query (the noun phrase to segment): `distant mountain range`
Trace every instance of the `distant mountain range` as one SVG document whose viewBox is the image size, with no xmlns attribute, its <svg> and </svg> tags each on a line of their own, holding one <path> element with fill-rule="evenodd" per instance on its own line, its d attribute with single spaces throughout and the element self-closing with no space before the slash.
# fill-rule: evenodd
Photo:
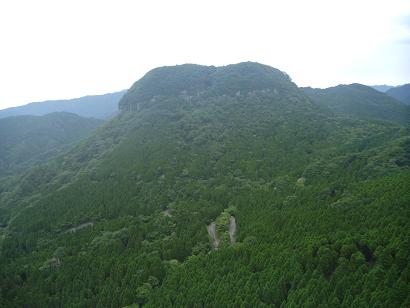
<svg viewBox="0 0 410 308">
<path fill-rule="evenodd" d="M 410 105 L 410 84 L 406 84 L 399 86 L 380 85 L 370 86 L 374 89 L 380 92 L 386 93 L 388 95 L 392 97 L 405 104 Z"/>
<path fill-rule="evenodd" d="M 68 112 L 76 114 L 80 116 L 88 118 L 105 119 L 116 114 L 118 110 L 118 103 L 126 91 L 127 90 L 101 95 L 95 95 L 66 100 L 53 100 L 41 102 L 34 102 L 26 105 L 4 109 L 5 110 L 0 110 L 0 118 L 3 118 L 11 116 L 28 115 L 35 115 L 39 116 L 55 112 Z"/>
<path fill-rule="evenodd" d="M 382 120 L 404 124 L 408 123 L 410 115 L 410 109 L 406 106 L 395 99 L 385 94 L 378 91 L 371 87 L 359 84 L 352 84 L 348 85 L 340 85 L 324 89 L 303 88 L 304 92 L 314 101 L 320 105 L 329 108 L 336 113 L 341 113 L 360 118 Z"/>
<path fill-rule="evenodd" d="M 385 92 L 392 88 L 394 88 L 394 86 L 386 85 L 372 85 L 374 86 L 369 86 L 376 90 L 380 92 L 386 93 Z"/>
<path fill-rule="evenodd" d="M 404 103 L 405 104 L 410 105 L 410 84 L 406 84 L 401 86 L 400 86 L 389 89 L 386 93 L 388 95 Z"/>
</svg>

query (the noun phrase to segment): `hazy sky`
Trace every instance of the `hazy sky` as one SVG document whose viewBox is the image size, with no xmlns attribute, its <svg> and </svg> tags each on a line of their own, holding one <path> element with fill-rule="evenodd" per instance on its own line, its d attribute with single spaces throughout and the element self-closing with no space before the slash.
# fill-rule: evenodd
<svg viewBox="0 0 410 308">
<path fill-rule="evenodd" d="M 77 97 L 89 94 L 100 94 L 128 88 L 147 71 L 158 66 L 191 63 L 210 65 L 223 65 L 251 60 L 270 65 L 287 72 L 299 86 L 326 87 L 342 83 L 387 84 L 397 85 L 410 82 L 410 0 L 401 0 L 285 1 L 253 1 L 172 0 L 161 1 L 125 0 L 110 1 L 36 0 L 0 0 L 0 109 L 35 101 Z"/>
</svg>

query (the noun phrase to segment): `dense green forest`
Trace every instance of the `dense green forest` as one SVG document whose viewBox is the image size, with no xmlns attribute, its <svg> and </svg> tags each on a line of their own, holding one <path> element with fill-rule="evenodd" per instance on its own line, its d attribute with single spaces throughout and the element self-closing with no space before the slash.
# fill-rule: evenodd
<svg viewBox="0 0 410 308">
<path fill-rule="evenodd" d="M 380 92 L 370 87 L 359 84 L 352 84 L 350 85 L 341 85 L 334 87 L 323 89 L 302 88 L 306 94 L 317 103 L 330 109 L 334 112 L 361 118 L 370 119 L 376 119 L 404 124 L 408 124 L 410 117 L 410 108 L 394 98 L 386 94 Z"/>
<path fill-rule="evenodd" d="M 0 306 L 11 307 L 222 307 L 410 307 L 410 133 L 407 118 L 396 119 L 395 104 L 386 119 L 375 117 L 372 110 L 352 116 L 349 112 L 337 112 L 329 106 L 310 97 L 293 83 L 288 75 L 269 66 L 248 62 L 222 67 L 187 65 L 154 69 L 133 85 L 120 102 L 121 113 L 97 129 L 95 133 L 58 157 L 28 171 L 21 176 L 0 182 Z M 360 91 L 363 101 L 370 100 L 366 91 Z"/>
<path fill-rule="evenodd" d="M 62 153 L 72 143 L 90 134 L 97 126 L 101 124 L 100 120 L 84 118 L 77 115 L 65 112 L 53 113 L 43 116 L 16 116 L 0 119 L 0 178 L 20 172 L 41 161 L 45 161 Z"/>
</svg>

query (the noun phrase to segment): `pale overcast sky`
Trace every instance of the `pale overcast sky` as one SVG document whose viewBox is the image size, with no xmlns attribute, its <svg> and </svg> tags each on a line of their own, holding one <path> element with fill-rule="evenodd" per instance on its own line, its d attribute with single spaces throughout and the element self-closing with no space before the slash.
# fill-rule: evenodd
<svg viewBox="0 0 410 308">
<path fill-rule="evenodd" d="M 191 63 L 210 65 L 223 65 L 251 60 L 270 65 L 287 72 L 299 86 L 327 87 L 342 83 L 385 84 L 401 84 L 410 82 L 410 0 L 402 0 L 284 1 L 238 1 L 211 0 L 201 1 L 189 0 L 185 1 L 103 0 L 49 0 L 0 0 L 0 109 L 35 101 L 78 97 L 89 94 L 100 94 L 128 88 L 147 71 L 158 66 Z"/>
</svg>

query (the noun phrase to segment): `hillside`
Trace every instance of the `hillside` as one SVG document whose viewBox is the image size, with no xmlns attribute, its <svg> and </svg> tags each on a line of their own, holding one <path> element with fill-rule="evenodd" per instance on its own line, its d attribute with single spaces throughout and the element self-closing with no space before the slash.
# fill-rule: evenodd
<svg viewBox="0 0 410 308">
<path fill-rule="evenodd" d="M 104 124 L 90 137 L 63 155 L 28 172 L 20 178 L 0 183 L 0 218 L 2 237 L 0 263 L 0 306 L 13 307 L 117 307 L 144 305 L 148 307 L 296 307 L 303 306 L 344 307 L 406 307 L 410 303 L 409 206 L 410 135 L 405 127 L 397 123 L 359 119 L 335 113 L 310 98 L 281 71 L 256 63 L 247 62 L 223 67 L 187 65 L 154 69 L 134 84 L 120 102 L 120 114 Z"/>
<path fill-rule="evenodd" d="M 81 139 L 88 135 L 100 124 L 99 120 L 83 118 L 73 114 L 67 113 L 53 113 L 43 116 L 17 116 L 0 119 L 0 178 L 26 169 L 38 162 L 45 161 L 61 153 L 72 143 Z"/>
<path fill-rule="evenodd" d="M 39 116 L 57 112 L 67 112 L 76 114 L 80 116 L 88 118 L 105 119 L 115 115 L 118 111 L 118 103 L 122 96 L 124 95 L 125 91 L 118 92 L 101 95 L 86 96 L 84 97 L 67 100 L 55 100 L 40 102 L 36 102 L 21 106 L 9 108 L 0 111 L 0 118 L 22 115 L 35 115 Z"/>
<path fill-rule="evenodd" d="M 394 122 L 408 125 L 410 117 L 410 109 L 387 95 L 369 87 L 359 84 L 352 84 L 350 85 L 341 85 L 325 89 L 302 88 L 306 94 L 313 100 L 320 105 L 328 108 L 334 112 L 365 119 L 376 119 Z"/>
<path fill-rule="evenodd" d="M 407 84 L 400 86 L 389 89 L 386 93 L 388 95 L 407 105 L 410 105 L 410 84 Z"/>
</svg>

